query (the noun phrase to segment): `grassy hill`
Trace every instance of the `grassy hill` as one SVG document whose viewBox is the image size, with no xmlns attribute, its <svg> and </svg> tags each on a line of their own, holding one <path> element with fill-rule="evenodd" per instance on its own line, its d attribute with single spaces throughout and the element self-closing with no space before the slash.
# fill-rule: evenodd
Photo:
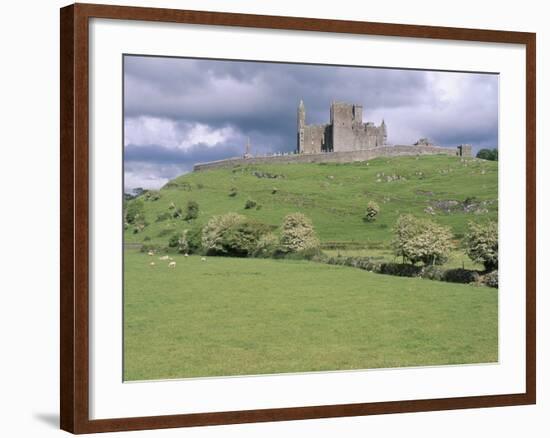
<svg viewBox="0 0 550 438">
<path fill-rule="evenodd" d="M 161 252 L 149 255 L 127 246 L 124 258 L 124 380 L 234 375 L 494 362 L 498 360 L 498 290 L 492 288 L 378 274 L 358 269 L 301 260 L 186 256 L 173 253 L 173 268 Z M 135 233 L 133 224 L 125 231 L 126 242 L 167 244 L 170 237 L 192 227 L 201 227 L 211 216 L 234 211 L 278 228 L 287 213 L 300 211 L 311 218 L 327 254 L 337 252 L 391 259 L 390 242 L 394 223 L 399 215 L 407 212 L 451 226 L 457 240 L 465 231 L 469 220 L 496 219 L 498 211 L 497 163 L 475 159 L 464 160 L 443 156 L 378 159 L 366 163 L 254 165 L 181 175 L 158 192 L 150 192 L 128 202 L 127 209 L 142 203 L 147 226 Z M 191 199 L 199 204 L 199 217 L 189 223 L 172 215 L 179 208 L 184 208 Z M 369 200 L 377 201 L 381 210 L 375 223 L 365 223 L 362 219 Z M 459 248 L 451 256 L 448 267 L 475 267 Z M 245 203 L 252 198 L 262 207 L 245 209 Z"/>
<path fill-rule="evenodd" d="M 171 181 L 160 190 L 160 199 L 142 197 L 148 226 L 136 234 L 131 224 L 125 232 L 125 242 L 166 243 L 171 235 L 205 223 L 211 216 L 228 212 L 236 212 L 278 227 L 287 213 L 299 211 L 310 217 L 325 248 L 331 245 L 352 248 L 378 248 L 386 246 L 391 239 L 391 228 L 400 214 L 411 213 L 420 217 L 429 217 L 442 224 L 449 225 L 458 239 L 462 236 L 469 220 L 496 219 L 498 210 L 498 162 L 443 156 L 380 158 L 367 163 L 329 164 L 286 164 L 245 166 L 185 174 Z M 199 203 L 200 211 L 199 218 L 190 223 L 180 219 L 169 218 L 159 219 L 174 211 L 169 208 L 171 203 L 184 209 L 189 199 Z M 374 223 L 365 223 L 362 219 L 368 200 L 375 200 L 382 210 Z M 250 198 L 261 206 L 257 209 L 245 209 L 245 203 Z M 236 190 L 236 196 L 230 196 L 231 189 Z"/>
</svg>

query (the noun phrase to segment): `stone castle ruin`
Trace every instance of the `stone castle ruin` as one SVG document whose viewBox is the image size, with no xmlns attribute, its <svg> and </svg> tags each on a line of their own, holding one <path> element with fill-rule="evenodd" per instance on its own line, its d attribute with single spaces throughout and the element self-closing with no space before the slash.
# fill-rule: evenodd
<svg viewBox="0 0 550 438">
<path fill-rule="evenodd" d="M 362 106 L 357 104 L 341 103 L 332 102 L 330 109 L 330 123 L 319 125 L 306 125 L 306 111 L 304 103 L 301 99 L 298 108 L 298 118 L 297 149 L 298 153 L 311 153 L 357 151 L 386 145 L 387 137 L 387 130 L 384 120 L 379 127 L 371 122 L 363 123 L 362 112 Z"/>
<path fill-rule="evenodd" d="M 292 153 L 277 153 L 272 155 L 254 156 L 251 152 L 250 140 L 248 140 L 245 153 L 242 157 L 238 157 L 204 163 L 198 163 L 194 165 L 194 171 L 231 167 L 243 164 L 297 163 L 314 163 L 329 162 L 342 163 L 360 161 L 366 161 L 379 157 L 411 156 L 440 154 L 452 156 L 472 157 L 472 146 L 468 144 L 459 145 L 455 148 L 443 147 L 432 144 L 427 138 L 422 138 L 411 145 L 387 145 L 387 127 L 384 121 L 378 126 L 371 122 L 364 123 L 362 117 L 362 105 L 332 102 L 330 109 L 330 122 L 326 124 L 314 125 L 306 125 L 306 111 L 304 102 L 300 100 L 297 113 L 297 144 L 296 151 Z"/>
</svg>

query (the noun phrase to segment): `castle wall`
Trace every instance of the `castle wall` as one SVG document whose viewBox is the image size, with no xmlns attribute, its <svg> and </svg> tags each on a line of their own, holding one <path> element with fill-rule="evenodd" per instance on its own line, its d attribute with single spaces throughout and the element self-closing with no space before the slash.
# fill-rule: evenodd
<svg viewBox="0 0 550 438">
<path fill-rule="evenodd" d="M 305 125 L 303 129 L 304 129 L 304 136 L 301 152 L 310 154 L 311 153 L 320 153 L 324 151 L 329 151 L 327 141 L 330 142 L 330 138 L 328 138 L 327 133 L 328 125 Z"/>
<path fill-rule="evenodd" d="M 199 163 L 194 166 L 194 171 L 199 171 L 222 168 L 230 168 L 239 165 L 270 164 L 281 163 L 342 163 L 367 161 L 375 158 L 384 157 L 431 155 L 461 156 L 461 152 L 466 152 L 465 149 L 434 146 L 417 146 L 400 145 L 396 146 L 382 146 L 370 149 L 353 151 L 338 151 L 327 153 L 296 154 L 275 156 L 244 158 L 237 158 L 222 160 L 206 163 Z M 463 156 L 472 156 L 464 154 Z"/>
</svg>

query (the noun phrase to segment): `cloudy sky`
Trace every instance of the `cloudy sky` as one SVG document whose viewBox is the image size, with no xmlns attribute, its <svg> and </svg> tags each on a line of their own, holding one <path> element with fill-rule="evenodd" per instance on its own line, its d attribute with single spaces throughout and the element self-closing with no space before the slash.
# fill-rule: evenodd
<svg viewBox="0 0 550 438">
<path fill-rule="evenodd" d="M 177 58 L 126 56 L 124 60 L 124 107 L 125 187 L 127 191 L 137 187 L 158 188 L 174 177 L 191 170 L 194 163 L 243 155 L 246 138 L 250 137 L 253 154 L 296 150 L 296 111 L 299 100 L 304 99 L 307 123 L 327 123 L 332 100 L 363 104 L 363 120 L 378 123 L 385 119 L 388 129 L 388 143 L 393 144 L 411 144 L 421 137 L 428 137 L 438 145 L 449 146 L 470 142 L 476 150 L 483 147 L 498 147 L 498 75 L 372 68 L 209 60 Z"/>
</svg>

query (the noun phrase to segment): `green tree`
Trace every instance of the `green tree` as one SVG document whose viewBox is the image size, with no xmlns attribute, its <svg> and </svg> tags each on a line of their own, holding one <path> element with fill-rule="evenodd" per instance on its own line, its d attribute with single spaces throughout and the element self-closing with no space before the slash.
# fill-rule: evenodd
<svg viewBox="0 0 550 438">
<path fill-rule="evenodd" d="M 498 149 L 494 148 L 496 149 L 480 149 L 476 155 L 477 158 L 493 161 L 498 161 Z"/>
<path fill-rule="evenodd" d="M 464 239 L 467 255 L 475 262 L 482 263 L 487 271 L 498 269 L 498 224 L 494 221 L 489 221 L 485 223 L 478 223 L 470 222 L 468 231 Z"/>
<path fill-rule="evenodd" d="M 235 213 L 228 213 L 226 214 L 212 217 L 203 228 L 201 241 L 203 249 L 209 254 L 243 257 L 252 255 L 256 252 L 258 244 L 262 235 L 266 234 L 269 230 L 268 226 Z"/>
<path fill-rule="evenodd" d="M 142 199 L 134 199 L 127 202 L 126 212 L 125 213 L 125 217 L 126 223 L 131 224 L 140 224 L 144 223 L 145 219 L 144 210 L 144 203 Z"/>
</svg>

